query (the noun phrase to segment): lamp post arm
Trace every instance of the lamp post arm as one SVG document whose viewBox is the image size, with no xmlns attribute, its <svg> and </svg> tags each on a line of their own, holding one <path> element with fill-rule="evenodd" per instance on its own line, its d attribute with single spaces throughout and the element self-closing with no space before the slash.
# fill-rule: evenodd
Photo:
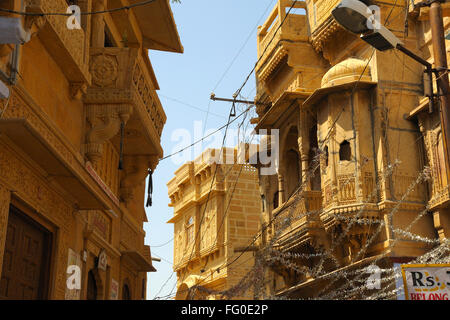
<svg viewBox="0 0 450 320">
<path fill-rule="evenodd" d="M 397 49 L 401 51 L 416 61 L 423 65 L 428 69 L 432 69 L 432 64 L 417 55 L 405 47 L 401 44 L 397 44 L 396 50 Z"/>
</svg>

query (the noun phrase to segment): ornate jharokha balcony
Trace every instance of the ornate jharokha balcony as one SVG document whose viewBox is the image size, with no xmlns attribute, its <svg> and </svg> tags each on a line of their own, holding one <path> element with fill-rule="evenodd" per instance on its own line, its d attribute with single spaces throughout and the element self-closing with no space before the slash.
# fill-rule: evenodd
<svg viewBox="0 0 450 320">
<path fill-rule="evenodd" d="M 298 9 L 306 9 L 306 3 L 303 1 L 298 1 L 284 22 L 280 29 L 279 27 L 285 18 L 287 13 L 292 5 L 294 1 L 279 1 L 272 11 L 268 19 L 263 26 L 259 27 L 258 36 L 258 57 L 264 54 L 264 58 L 262 60 L 266 59 L 278 45 L 281 40 L 291 41 L 307 41 L 308 37 L 306 23 L 306 15 L 302 14 L 292 14 L 293 10 Z"/>
<path fill-rule="evenodd" d="M 306 1 L 295 2 L 286 0 L 279 0 L 265 23 L 258 29 L 258 54 L 259 60 L 255 70 L 258 86 L 258 99 L 267 104 L 257 106 L 258 118 L 252 122 L 258 123 L 257 130 L 271 128 L 276 121 L 292 107 L 292 101 L 296 100 L 300 103 L 306 99 L 320 84 L 321 75 L 324 73 L 326 64 L 322 57 L 316 53 L 309 40 L 308 21 L 306 11 Z"/>
<path fill-rule="evenodd" d="M 312 239 L 319 235 L 321 228 L 319 213 L 322 206 L 322 195 L 321 191 L 304 191 L 300 198 L 292 197 L 289 201 L 273 211 L 273 216 L 276 217 L 275 222 L 275 234 L 278 234 L 278 240 L 277 242 L 281 250 L 286 251 L 292 249 L 301 245 L 308 241 L 315 241 Z"/>
<path fill-rule="evenodd" d="M 161 133 L 166 120 L 166 116 L 156 93 L 157 85 L 150 63 L 137 48 L 110 48 L 91 48 L 90 57 L 90 70 L 92 77 L 92 85 L 88 89 L 84 99 L 86 107 L 87 120 L 92 128 L 87 134 L 86 154 L 93 163 L 101 154 L 101 145 L 104 140 L 112 139 L 114 144 L 119 145 L 119 128 L 122 121 L 125 125 L 124 155 L 129 156 L 143 155 L 161 157 L 163 153 L 160 143 Z"/>
</svg>

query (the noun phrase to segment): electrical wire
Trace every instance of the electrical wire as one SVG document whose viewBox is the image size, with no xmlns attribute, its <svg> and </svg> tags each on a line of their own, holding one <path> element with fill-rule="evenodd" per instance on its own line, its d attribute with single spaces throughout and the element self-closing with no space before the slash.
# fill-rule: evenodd
<svg viewBox="0 0 450 320">
<path fill-rule="evenodd" d="M 148 0 L 146 1 L 140 2 L 138 3 L 120 7 L 119 8 L 109 9 L 99 11 L 85 12 L 81 12 L 78 14 L 83 15 L 93 15 L 106 13 L 110 13 L 119 11 L 132 9 L 136 7 L 144 6 L 154 2 L 158 0 Z M 8 9 L 0 8 L 0 12 L 2 12 L 19 15 L 24 16 L 72 16 L 75 12 L 70 13 L 54 12 L 46 13 L 24 12 L 12 10 Z"/>
<path fill-rule="evenodd" d="M 234 64 L 251 38 L 253 34 L 253 33 L 258 26 L 260 22 L 265 16 L 267 12 L 270 8 L 275 0 L 270 0 L 268 5 L 264 12 L 258 20 L 256 26 L 252 29 L 244 43 L 239 50 L 226 69 L 214 87 L 215 88 L 211 91 L 213 92 L 217 91 L 216 90 L 222 82 L 227 74 Z M 203 133 L 205 132 L 208 119 L 208 116 L 210 112 L 210 108 L 212 101 L 210 100 L 208 104 L 207 113 L 205 119 L 205 123 L 203 131 Z"/>
<path fill-rule="evenodd" d="M 250 249 L 267 228 L 273 224 L 276 219 L 278 215 L 276 215 L 265 225 L 261 229 L 246 248 L 242 251 L 240 253 L 236 258 L 229 263 L 226 263 L 218 268 L 226 268 L 234 263 L 245 253 Z M 327 140 L 328 141 L 330 135 L 339 118 L 343 114 L 343 109 L 338 116 L 336 121 L 334 121 L 332 125 L 329 129 L 325 139 L 321 143 L 321 149 Z M 361 80 L 374 54 L 375 50 L 374 49 L 370 58 L 367 62 L 363 71 L 362 71 L 358 80 L 355 84 L 352 91 L 353 92 L 356 90 L 357 86 Z M 297 194 L 301 189 L 299 186 L 283 204 L 281 208 L 278 212 L 282 212 L 285 208 L 291 198 Z M 296 103 L 295 99 L 292 104 Z"/>
<path fill-rule="evenodd" d="M 211 182 L 204 209 L 200 220 L 196 231 L 194 241 L 192 245 L 192 248 L 191 253 L 187 261 L 190 261 L 192 258 L 193 252 L 194 254 L 195 244 L 197 243 L 198 237 L 200 233 L 202 223 L 206 213 L 208 204 L 211 194 L 217 173 L 218 167 L 216 164 L 213 176 L 211 180 Z M 222 142 L 221 148 L 219 150 L 219 159 L 220 159 L 225 143 L 228 130 L 232 115 L 234 104 L 234 102 L 231 108 L 227 124 L 226 124 L 224 136 Z M 182 280 L 180 282 L 182 283 L 185 279 L 187 273 L 187 269 L 185 269 Z M 246 109 L 248 110 L 252 107 L 250 105 L 250 107 Z M 172 294 L 172 292 L 174 288 L 172 288 L 171 292 Z M 244 114 L 246 112 L 244 112 L 240 114 Z"/>
<path fill-rule="evenodd" d="M 209 112 L 208 111 L 201 108 L 174 98 L 166 96 L 160 93 L 157 95 L 166 99 L 186 106 L 199 111 L 206 113 L 208 113 L 217 117 L 219 117 L 225 119 L 227 118 L 223 116 L 215 113 Z"/>
<path fill-rule="evenodd" d="M 232 264 L 239 259 L 239 258 L 243 253 L 247 252 L 249 247 L 253 244 L 262 233 L 261 231 L 258 236 L 254 238 L 254 239 L 248 247 L 243 251 L 242 251 L 240 255 L 230 263 L 226 265 L 226 267 Z M 355 85 L 352 91 L 352 93 L 354 93 L 358 84 L 360 81 L 369 63 L 373 56 L 374 52 L 375 51 L 373 51 L 371 56 L 366 65 L 358 81 Z M 253 72 L 255 68 L 254 68 L 249 75 L 243 85 L 237 92 L 240 94 L 240 92 L 245 85 L 248 80 L 249 77 Z M 270 223 L 266 225 L 263 229 L 267 229 L 268 226 L 274 221 L 277 216 L 275 216 L 270 222 Z M 294 192 L 284 204 L 285 205 L 288 203 L 293 194 L 296 194 L 298 191 Z M 337 122 L 335 120 L 329 131 L 330 133 L 333 128 Z M 386 20 L 386 22 L 387 22 L 392 12 L 392 9 Z M 329 136 L 328 132 L 327 137 L 323 142 L 327 141 Z M 342 113 L 342 111 L 338 116 L 338 120 L 339 118 Z M 283 211 L 283 209 L 282 208 L 279 212 Z M 295 5 L 296 0 L 293 4 Z M 255 66 L 256 67 L 257 63 Z"/>
<path fill-rule="evenodd" d="M 239 118 L 250 110 L 253 106 L 250 106 L 243 112 L 238 115 L 233 119 L 228 121 L 227 123 L 216 130 L 198 140 L 187 146 L 175 152 L 160 159 L 160 161 L 162 161 L 174 156 L 188 149 L 201 142 L 207 138 L 211 136 L 225 128 L 227 128 L 230 124 L 234 122 Z"/>
<path fill-rule="evenodd" d="M 238 90 L 236 91 L 235 96 L 238 96 L 241 92 L 249 80 L 254 71 L 255 71 L 258 64 L 262 59 L 264 57 L 265 53 L 268 49 L 275 38 L 278 32 L 281 28 L 285 22 L 290 13 L 295 6 L 297 4 L 298 0 L 294 0 L 288 11 L 283 19 L 280 24 L 275 31 L 272 37 L 266 46 L 255 64 L 252 69 L 247 76 L 244 82 Z"/>
<path fill-rule="evenodd" d="M 295 6 L 299 0 L 294 0 L 288 11 L 283 19 L 280 24 L 275 31 L 271 39 L 268 43 L 252 69 L 241 86 L 236 92 L 234 96 L 238 97 L 250 78 L 251 74 L 255 71 L 256 67 L 263 57 L 265 53 L 273 41 L 276 35 L 281 28 L 285 22 L 291 11 Z M 203 141 L 204 137 L 189 146 L 178 151 L 160 160 L 163 160 L 168 157 L 170 157 L 185 150 L 186 149 L 202 141 Z M 212 184 L 210 190 L 208 194 L 208 200 L 212 189 Z M 204 212 L 201 219 L 200 223 L 201 225 L 204 216 Z M 200 226 L 197 230 L 196 237 L 197 238 L 199 230 L 200 230 Z M 228 122 L 224 127 L 227 128 L 230 122 Z M 248 111 L 249 109 L 248 107 L 247 110 L 239 115 L 239 116 Z M 223 127 L 217 130 L 216 132 L 221 130 Z M 224 139 L 225 141 L 226 135 L 225 133 Z M 205 212 L 207 206 L 205 204 Z M 240 256 L 244 253 L 243 251 Z M 193 249 L 191 253 L 192 256 Z M 216 170 L 214 175 L 215 177 Z M 209 201 L 207 200 L 206 204 Z M 191 259 L 189 258 L 188 262 Z M 173 287 L 171 292 L 172 294 Z M 214 177 L 213 179 L 212 181 L 214 181 Z M 231 111 L 230 114 L 231 117 Z M 184 277 L 183 280 L 184 282 Z"/>
<path fill-rule="evenodd" d="M 171 239 L 164 243 L 160 245 L 152 245 L 149 247 L 153 248 L 156 248 L 163 247 L 170 243 L 175 239 L 173 238 L 171 238 Z"/>
</svg>

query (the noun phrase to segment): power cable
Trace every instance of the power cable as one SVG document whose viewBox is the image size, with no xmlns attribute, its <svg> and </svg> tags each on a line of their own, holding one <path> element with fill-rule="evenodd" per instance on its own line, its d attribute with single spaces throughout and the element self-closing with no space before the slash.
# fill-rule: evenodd
<svg viewBox="0 0 450 320">
<path fill-rule="evenodd" d="M 215 92 L 235 62 L 240 55 L 247 44 L 251 38 L 252 35 L 255 30 L 258 26 L 260 22 L 265 16 L 267 12 L 273 4 L 274 0 L 270 0 L 268 5 L 264 12 L 259 19 L 255 27 L 252 29 L 244 43 L 239 50 L 228 66 L 225 71 L 222 75 L 212 91 L 213 92 Z M 208 114 L 210 113 L 210 108 L 212 101 L 210 100 L 208 104 L 207 112 L 203 132 L 206 130 L 206 126 L 208 118 Z"/>
<path fill-rule="evenodd" d="M 250 73 L 247 77 L 243 84 L 237 92 L 236 96 L 240 94 L 241 91 L 248 81 L 251 75 L 255 70 L 258 63 L 264 55 L 264 53 L 267 49 L 270 44 L 273 40 L 277 32 L 281 27 L 289 14 L 291 10 L 295 5 L 297 1 L 294 1 L 293 5 L 292 5 L 287 14 L 278 28 L 275 33 L 268 45 Z M 271 225 L 277 216 L 275 216 L 261 231 L 254 239 L 247 248 L 242 251 L 241 254 L 230 263 L 225 266 L 227 267 L 237 261 L 244 253 L 248 251 L 249 247 L 253 245 L 253 244 L 265 230 L 269 226 Z M 352 95 L 355 92 L 356 88 L 369 64 L 372 57 L 373 57 L 374 51 L 373 51 L 371 56 L 366 65 L 352 91 Z M 343 112 L 343 109 L 339 115 L 338 115 L 337 119 L 330 128 L 326 138 L 322 142 L 322 144 L 328 140 L 331 131 L 337 122 Z M 293 195 L 298 193 L 298 188 L 289 198 L 283 205 L 279 212 L 282 212 L 285 206 Z M 390 14 L 386 20 L 388 20 L 392 10 L 391 10 Z"/>
<path fill-rule="evenodd" d="M 264 49 L 254 66 L 247 76 L 244 82 L 238 90 L 236 91 L 235 96 L 238 96 L 249 80 L 254 71 L 255 71 L 258 64 L 262 59 L 264 57 L 265 53 L 268 49 L 279 31 L 285 22 L 291 11 L 295 6 L 297 4 L 298 0 L 294 0 L 291 6 L 286 14 L 280 24 L 275 31 L 272 37 Z"/>
<path fill-rule="evenodd" d="M 110 13 L 124 10 L 128 10 L 133 8 L 147 5 L 153 2 L 158 1 L 156 0 L 147 0 L 149 1 L 144 1 L 139 3 L 133 4 L 127 6 L 123 6 L 118 8 L 102 10 L 101 11 L 83 12 L 78 13 L 81 15 L 93 15 L 106 13 Z M 0 12 L 2 12 L 19 15 L 26 16 L 72 16 L 75 12 L 70 13 L 54 12 L 46 13 L 24 12 L 12 10 L 8 9 L 0 8 Z"/>
<path fill-rule="evenodd" d="M 156 248 L 163 247 L 170 243 L 175 239 L 173 238 L 164 243 L 160 245 L 150 245 L 151 248 Z"/>
<path fill-rule="evenodd" d="M 191 252 L 187 261 L 189 262 L 192 258 L 197 240 L 200 233 L 202 223 L 206 213 L 207 208 L 211 193 L 214 183 L 218 168 L 216 164 L 213 176 L 211 180 L 211 184 L 209 190 L 205 204 L 205 207 L 202 214 L 200 221 L 199 221 L 192 246 Z M 220 159 L 225 143 L 228 130 L 229 126 L 232 121 L 231 120 L 233 108 L 233 106 L 230 110 L 230 111 L 227 124 L 225 126 L 225 131 L 223 139 L 221 148 L 219 150 L 219 159 Z M 185 278 L 187 273 L 187 269 L 185 269 L 181 282 L 183 282 Z M 250 106 L 246 111 L 240 114 L 241 115 L 248 111 L 252 106 Z M 172 288 L 170 293 L 172 293 L 176 285 L 176 282 L 173 288 Z M 236 118 L 232 120 L 236 120 L 238 118 Z M 233 105 L 234 107 L 234 102 Z"/>
<path fill-rule="evenodd" d="M 164 98 L 172 101 L 186 106 L 199 111 L 206 113 L 208 113 L 215 116 L 226 119 L 227 118 L 223 116 L 215 113 L 209 112 L 208 111 L 201 108 L 174 98 L 166 96 L 160 93 L 158 95 Z"/>
<path fill-rule="evenodd" d="M 248 108 L 243 112 L 238 115 L 233 119 L 228 121 L 227 123 L 216 130 L 198 140 L 191 144 L 175 152 L 160 159 L 160 161 L 162 161 L 182 152 L 188 149 L 201 142 L 207 138 L 211 136 L 225 128 L 227 128 L 230 124 L 234 122 L 239 118 L 250 110 L 253 106 L 251 106 Z"/>
</svg>

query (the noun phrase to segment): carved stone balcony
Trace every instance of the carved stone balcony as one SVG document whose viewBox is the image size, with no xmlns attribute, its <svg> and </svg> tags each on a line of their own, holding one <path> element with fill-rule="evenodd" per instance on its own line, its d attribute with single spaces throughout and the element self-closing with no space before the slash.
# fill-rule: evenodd
<svg viewBox="0 0 450 320">
<path fill-rule="evenodd" d="M 289 201 L 273 211 L 273 216 L 276 216 L 275 225 L 275 233 L 279 233 L 279 235 L 277 243 L 282 251 L 287 251 L 307 243 L 312 244 L 317 244 L 317 241 L 322 231 L 321 223 L 319 217 L 319 212 L 322 207 L 322 195 L 321 191 L 303 191 L 301 200 L 297 201 L 296 197 L 292 197 Z"/>
<path fill-rule="evenodd" d="M 271 128 L 274 121 L 289 108 L 293 100 L 305 100 L 320 84 L 321 77 L 325 71 L 326 63 L 316 52 L 309 41 L 308 26 L 308 21 L 306 13 L 306 2 L 298 1 L 288 15 L 287 14 L 294 1 L 279 0 L 266 22 L 258 30 L 258 53 L 259 61 L 255 70 L 258 86 L 258 96 L 265 96 L 269 98 L 267 102 L 273 107 L 258 107 L 257 112 L 259 116 L 257 129 Z"/>
<path fill-rule="evenodd" d="M 90 57 L 90 71 L 92 75 L 92 86 L 88 88 L 87 92 L 84 97 L 87 119 L 89 126 L 86 138 L 85 152 L 89 160 L 95 163 L 101 155 L 103 143 L 110 139 L 117 147 L 120 143 L 120 136 L 119 131 L 121 123 L 125 124 L 124 156 L 152 156 L 161 157 L 163 153 L 160 143 L 160 139 L 166 116 L 156 93 L 157 84 L 149 62 L 136 48 L 91 48 Z"/>
<path fill-rule="evenodd" d="M 258 36 L 258 57 L 265 56 L 262 60 L 266 60 L 267 58 L 278 45 L 280 41 L 284 40 L 292 42 L 293 41 L 307 41 L 308 39 L 306 16 L 302 14 L 294 14 L 290 13 L 280 28 L 280 26 L 293 2 L 292 1 L 280 0 L 272 11 L 268 19 L 263 26 L 259 27 Z M 294 8 L 302 9 L 306 9 L 306 3 L 303 1 L 298 1 Z"/>
</svg>

